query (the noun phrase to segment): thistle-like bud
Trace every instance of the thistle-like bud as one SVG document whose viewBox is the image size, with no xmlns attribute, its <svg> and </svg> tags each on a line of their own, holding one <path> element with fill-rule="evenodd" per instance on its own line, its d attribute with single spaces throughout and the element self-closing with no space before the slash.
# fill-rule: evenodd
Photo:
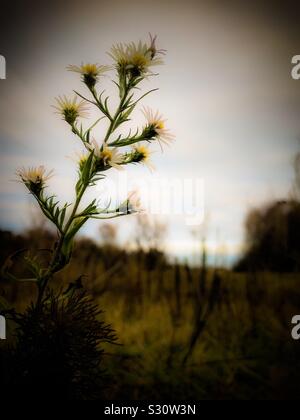
<svg viewBox="0 0 300 420">
<path fill-rule="evenodd" d="M 23 167 L 17 170 L 16 174 L 27 187 L 31 192 L 37 196 L 39 196 L 41 192 L 45 186 L 46 181 L 53 175 L 53 171 L 46 172 L 45 166 L 39 166 L 37 167 L 31 167 L 27 169 Z"/>
<path fill-rule="evenodd" d="M 156 43 L 157 35 L 153 36 L 151 35 L 153 34 L 149 33 L 150 39 L 150 45 L 149 49 L 151 53 L 151 59 L 153 60 L 156 55 L 160 54 L 164 55 L 166 52 L 167 51 L 163 49 L 159 49 L 159 51 L 156 47 Z"/>
<path fill-rule="evenodd" d="M 142 163 L 144 164 L 151 170 L 155 169 L 153 165 L 150 160 L 150 155 L 151 157 L 152 152 L 150 152 L 149 148 L 142 144 L 139 144 L 134 146 L 129 156 L 129 162 L 136 163 Z"/>
<path fill-rule="evenodd" d="M 158 111 L 155 112 L 148 107 L 144 107 L 142 111 L 147 121 L 147 125 L 143 128 L 143 135 L 144 139 L 148 140 L 152 140 L 156 139 L 162 146 L 162 143 L 168 145 L 174 141 L 175 136 L 171 134 L 170 130 L 165 128 L 165 124 L 166 120 Z"/>
<path fill-rule="evenodd" d="M 79 172 L 82 172 L 84 168 L 88 158 L 88 154 L 84 152 L 83 152 L 79 154 L 77 154 L 77 161 L 79 169 Z"/>
<path fill-rule="evenodd" d="M 68 124 L 73 125 L 79 117 L 88 117 L 87 109 L 88 109 L 86 102 L 84 100 L 77 102 L 78 100 L 77 96 L 74 96 L 73 99 L 69 99 L 65 96 L 56 98 L 57 106 L 53 106 L 57 111 L 63 118 Z"/>
<path fill-rule="evenodd" d="M 70 71 L 72 71 L 81 74 L 82 78 L 82 81 L 91 89 L 93 88 L 98 81 L 100 76 L 111 69 L 111 66 L 92 64 L 89 63 L 85 64 L 82 63 L 80 66 L 72 65 L 70 65 L 66 68 Z"/>
</svg>

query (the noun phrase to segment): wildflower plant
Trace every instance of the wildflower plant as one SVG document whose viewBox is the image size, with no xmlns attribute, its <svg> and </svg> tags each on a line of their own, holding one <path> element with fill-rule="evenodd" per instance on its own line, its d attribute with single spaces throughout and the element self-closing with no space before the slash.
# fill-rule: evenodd
<svg viewBox="0 0 300 420">
<path fill-rule="evenodd" d="M 84 153 L 78 158 L 78 178 L 75 188 L 75 202 L 61 205 L 54 195 L 50 195 L 46 192 L 47 182 L 52 173 L 47 171 L 43 166 L 28 169 L 22 168 L 17 171 L 18 179 L 24 183 L 37 202 L 42 212 L 56 226 L 58 238 L 51 252 L 51 258 L 47 267 L 41 267 L 37 258 L 25 257 L 33 278 L 28 279 L 18 279 L 7 269 L 5 273 L 10 279 L 35 281 L 38 287 L 38 302 L 41 302 L 49 281 L 55 273 L 64 268 L 71 258 L 75 235 L 89 219 L 105 219 L 119 217 L 139 211 L 139 201 L 135 194 L 130 194 L 126 200 L 113 208 L 109 206 L 100 207 L 96 199 L 90 202 L 83 210 L 79 209 L 86 190 L 105 178 L 108 170 L 113 168 L 119 170 L 124 169 L 125 165 L 143 163 L 149 167 L 153 167 L 150 160 L 151 152 L 147 144 L 157 143 L 161 146 L 172 142 L 174 137 L 165 126 L 165 120 L 159 112 L 144 107 L 142 111 L 146 120 L 143 127 L 131 130 L 125 135 L 115 133 L 123 124 L 131 119 L 132 112 L 145 96 L 157 90 L 152 89 L 142 94 L 137 94 L 143 81 L 153 75 L 153 67 L 163 64 L 164 51 L 156 48 L 156 37 L 150 36 L 150 42 L 128 43 L 120 43 L 113 46 L 108 54 L 113 61 L 112 66 L 87 63 L 67 66 L 68 71 L 79 73 L 87 91 L 86 95 L 76 91 L 73 97 L 61 96 L 56 99 L 55 110 L 69 126 L 84 147 Z M 105 97 L 105 91 L 101 89 L 102 77 L 112 71 L 116 74 L 116 79 L 111 79 L 118 89 L 119 103 L 114 111 L 109 104 L 109 97 Z M 100 115 L 98 119 L 85 129 L 81 120 L 87 117 L 90 107 L 96 108 Z M 92 133 L 96 125 L 103 119 L 107 120 L 108 128 L 101 138 L 95 138 Z"/>
</svg>

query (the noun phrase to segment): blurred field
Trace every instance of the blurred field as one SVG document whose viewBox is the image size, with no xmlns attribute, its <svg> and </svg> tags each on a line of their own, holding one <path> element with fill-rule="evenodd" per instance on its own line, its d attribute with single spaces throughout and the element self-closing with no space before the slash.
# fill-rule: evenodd
<svg viewBox="0 0 300 420">
<path fill-rule="evenodd" d="M 254 277 L 226 272 L 220 273 L 220 289 L 211 312 L 205 312 L 209 302 L 208 291 L 200 300 L 197 293 L 199 272 L 193 271 L 193 282 L 189 285 L 180 266 L 180 300 L 177 300 L 174 284 L 174 268 L 165 273 L 165 286 L 161 289 L 161 283 L 153 275 L 152 292 L 146 290 L 138 296 L 134 285 L 127 284 L 125 295 L 117 286 L 99 299 L 101 306 L 107 310 L 107 320 L 113 324 L 124 347 L 117 347 L 114 351 L 114 358 L 110 359 L 111 367 L 115 382 L 114 392 L 117 397 L 132 398 L 170 398 L 187 399 L 228 398 L 288 398 L 300 396 L 298 382 L 300 375 L 300 343 L 292 340 L 290 335 L 292 315 L 299 312 L 299 276 L 280 276 L 273 274 L 262 273 Z M 210 289 L 213 281 L 211 273 L 206 287 Z M 188 354 L 194 336 L 197 342 Z M 115 372 L 115 367 L 119 367 L 119 371 Z"/>
<path fill-rule="evenodd" d="M 102 397 L 112 399 L 237 399 L 287 399 L 300 397 L 298 382 L 300 377 L 300 342 L 291 338 L 291 317 L 300 312 L 300 274 L 260 272 L 236 273 L 230 270 L 207 268 L 204 263 L 200 268 L 193 268 L 183 264 L 169 264 L 162 253 L 155 251 L 146 252 L 142 250 L 130 253 L 108 244 L 99 246 L 89 240 L 82 240 L 77 243 L 72 263 L 55 280 L 55 287 L 59 288 L 79 278 L 105 312 L 105 320 L 112 325 L 116 332 L 119 345 L 106 345 L 105 367 L 108 375 Z M 2 282 L 1 294 L 9 302 L 22 310 L 33 296 L 33 288 L 27 285 L 13 286 Z M 34 236 L 31 231 L 30 242 L 34 245 Z"/>
</svg>

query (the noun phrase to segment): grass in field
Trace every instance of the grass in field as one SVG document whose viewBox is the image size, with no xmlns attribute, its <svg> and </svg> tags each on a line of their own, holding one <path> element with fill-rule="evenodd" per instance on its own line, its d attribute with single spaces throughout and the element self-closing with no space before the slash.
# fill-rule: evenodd
<svg viewBox="0 0 300 420">
<path fill-rule="evenodd" d="M 194 268 L 183 265 L 171 265 L 161 258 L 151 260 L 144 254 L 131 255 L 110 249 L 101 249 L 86 243 L 78 248 L 72 262 L 55 280 L 55 288 L 59 289 L 84 274 L 81 280 L 104 312 L 103 319 L 115 329 L 119 345 L 105 345 L 105 364 L 107 375 L 106 384 L 102 397 L 111 399 L 118 398 L 141 399 L 210 399 L 295 398 L 299 397 L 300 357 L 300 342 L 291 339 L 291 318 L 300 312 L 300 274 L 252 273 L 237 273 L 227 270 L 214 270 L 206 267 Z M 23 310 L 33 297 L 33 289 L 25 285 L 14 286 L 7 284 L 2 286 L 2 291 L 9 302 L 16 305 L 18 310 Z"/>
</svg>

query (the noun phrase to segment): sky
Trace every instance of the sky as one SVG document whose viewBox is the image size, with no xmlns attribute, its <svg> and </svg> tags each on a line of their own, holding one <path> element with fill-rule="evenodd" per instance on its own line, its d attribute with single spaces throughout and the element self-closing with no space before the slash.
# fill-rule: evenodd
<svg viewBox="0 0 300 420">
<path fill-rule="evenodd" d="M 159 75 L 143 82 L 143 93 L 154 88 L 160 89 L 145 98 L 144 105 L 157 109 L 168 119 L 167 124 L 177 140 L 162 152 L 154 145 L 152 159 L 156 169 L 152 174 L 146 167 L 131 167 L 124 175 L 112 170 L 107 182 L 87 194 L 86 202 L 94 196 L 106 197 L 113 187 L 128 180 L 129 186 L 140 190 L 144 207 L 156 206 L 156 218 L 168 224 L 168 235 L 164 242 L 169 255 L 192 258 L 199 248 L 199 239 L 205 236 L 211 257 L 221 255 L 231 261 L 243 250 L 244 229 L 243 222 L 249 209 L 288 196 L 293 178 L 292 158 L 299 149 L 300 129 L 300 81 L 291 78 L 291 58 L 300 52 L 300 31 L 297 2 L 269 2 L 217 1 L 95 1 L 80 2 L 75 0 L 60 2 L 1 2 L 0 54 L 6 58 L 6 80 L 0 80 L 0 132 L 1 150 L 0 173 L 0 228 L 20 231 L 29 226 L 36 216 L 35 204 L 22 185 L 14 181 L 16 167 L 42 164 L 55 170 L 55 175 L 49 182 L 49 191 L 55 192 L 61 200 L 72 200 L 77 167 L 73 158 L 82 148 L 63 121 L 53 111 L 54 97 L 64 94 L 70 95 L 74 89 L 83 93 L 85 88 L 77 75 L 66 71 L 66 65 L 87 62 L 112 64 L 107 52 L 116 42 L 147 41 L 149 32 L 158 36 L 158 47 L 166 49 L 165 64 L 157 69 Z M 127 241 L 134 232 L 134 216 L 118 219 L 121 241 Z M 102 81 L 113 108 L 116 104 L 116 90 L 108 77 Z M 98 238 L 100 222 L 91 220 L 84 229 L 83 234 Z M 197 224 L 193 225 L 190 201 L 199 197 Z M 130 127 L 143 126 L 143 113 L 136 109 Z M 106 124 L 99 124 L 94 136 L 101 140 Z M 183 196 L 190 203 L 181 209 Z M 166 193 L 166 184 L 171 186 Z"/>
</svg>

